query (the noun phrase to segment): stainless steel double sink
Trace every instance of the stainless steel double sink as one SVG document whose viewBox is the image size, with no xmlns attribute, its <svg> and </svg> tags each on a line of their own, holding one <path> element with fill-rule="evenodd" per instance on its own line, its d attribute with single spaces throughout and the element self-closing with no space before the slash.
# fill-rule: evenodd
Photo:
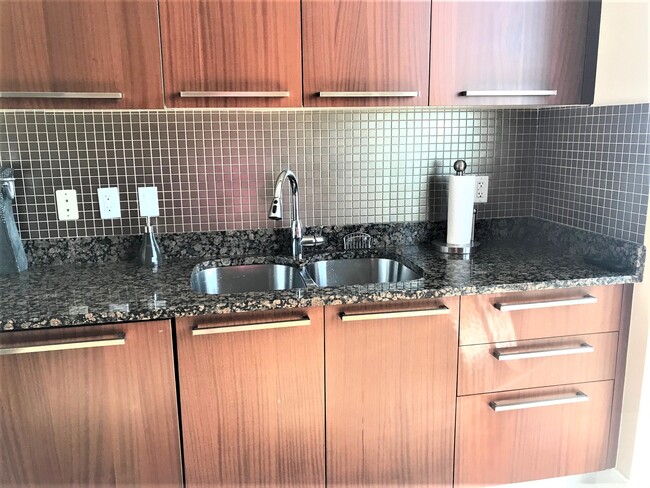
<svg viewBox="0 0 650 488">
<path fill-rule="evenodd" d="M 297 267 L 278 264 L 256 264 L 233 266 L 224 266 L 195 269 L 191 276 L 191 286 L 194 291 L 206 294 L 224 294 L 296 289 L 305 288 L 310 284 L 321 287 L 329 287 L 410 281 L 421 278 L 422 274 L 393 259 L 372 257 L 374 258 L 359 258 L 324 260 L 310 263 L 301 270 Z"/>
</svg>

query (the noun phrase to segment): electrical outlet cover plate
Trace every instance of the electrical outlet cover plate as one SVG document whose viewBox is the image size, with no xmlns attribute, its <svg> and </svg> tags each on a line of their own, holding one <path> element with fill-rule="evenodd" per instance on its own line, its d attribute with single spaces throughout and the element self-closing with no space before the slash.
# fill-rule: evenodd
<svg viewBox="0 0 650 488">
<path fill-rule="evenodd" d="M 62 221 L 70 221 L 79 219 L 77 196 L 76 190 L 57 190 L 55 194 L 57 207 L 58 219 Z"/>
<path fill-rule="evenodd" d="M 139 206 L 140 217 L 155 217 L 159 216 L 159 207 L 157 187 L 138 187 Z"/>
<path fill-rule="evenodd" d="M 484 176 L 476 176 L 475 203 L 487 203 L 488 199 L 489 176 L 482 175 Z"/>
<path fill-rule="evenodd" d="M 98 188 L 97 192 L 99 200 L 100 215 L 102 219 L 117 219 L 121 218 L 121 211 L 119 195 L 119 190 L 116 186 L 111 188 Z"/>
</svg>

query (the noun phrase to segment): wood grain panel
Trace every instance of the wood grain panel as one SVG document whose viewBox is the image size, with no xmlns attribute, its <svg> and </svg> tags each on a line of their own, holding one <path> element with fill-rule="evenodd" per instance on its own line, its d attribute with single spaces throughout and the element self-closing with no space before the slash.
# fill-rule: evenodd
<svg viewBox="0 0 650 488">
<path fill-rule="evenodd" d="M 160 0 L 165 82 L 165 99 L 167 107 L 301 107 L 302 100 L 301 35 L 300 0 Z M 179 98 L 180 91 L 290 91 L 289 98 Z"/>
<path fill-rule="evenodd" d="M 303 0 L 304 106 L 384 106 L 399 105 L 416 106 L 427 105 L 428 97 L 430 23 L 431 0 L 413 0 L 409 1 L 385 0 L 381 1 L 367 0 Z M 419 96 L 411 98 L 320 98 L 316 95 L 322 91 L 344 92 L 351 91 L 419 91 Z"/>
<path fill-rule="evenodd" d="M 455 398 L 458 309 L 459 299 L 455 297 L 440 300 L 405 303 L 326 307 L 326 404 L 327 474 L 328 486 L 345 487 L 419 486 L 451 486 L 452 480 L 454 412 Z M 339 312 L 356 313 L 438 307 L 441 303 L 450 308 L 450 315 L 343 322 L 339 316 Z"/>
<path fill-rule="evenodd" d="M 464 345 L 511 341 L 581 334 L 618 331 L 619 327 L 623 286 L 602 286 L 538 291 L 522 292 L 463 297 L 461 311 L 460 345 Z M 493 305 L 498 302 L 524 302 L 574 298 L 581 297 L 588 294 L 597 298 L 597 303 L 507 312 L 498 311 Z"/>
<path fill-rule="evenodd" d="M 584 382 L 614 379 L 616 364 L 618 332 L 599 334 L 591 334 L 548 339 L 463 346 L 459 349 L 459 366 L 458 395 L 463 395 Z M 514 348 L 518 351 L 564 348 L 577 346 L 585 342 L 594 348 L 593 352 L 549 357 L 499 361 L 492 355 L 495 349 L 503 350 L 509 348 Z"/>
<path fill-rule="evenodd" d="M 125 345 L 0 356 L 0 444 L 3 448 L 0 458 L 0 484 L 4 487 L 33 486 L 99 487 L 120 486 L 182 486 L 180 451 L 171 330 L 169 321 L 149 322 L 8 333 L 0 334 L 0 347 L 34 345 L 107 338 L 119 333 L 125 334 Z"/>
<path fill-rule="evenodd" d="M 260 487 L 290 486 L 311 487 L 324 486 L 324 406 L 323 309 L 317 307 L 304 310 L 282 310 L 197 318 L 183 318 L 176 321 L 178 360 L 186 481 L 187 487 L 210 486 L 229 487 L 252 486 Z M 192 336 L 191 331 L 194 325 L 226 326 L 301 318 L 306 314 L 311 318 L 311 325 L 306 326 Z"/>
<path fill-rule="evenodd" d="M 122 100 L 27 99 L 0 99 L 0 108 L 81 109 L 102 109 L 159 108 L 163 107 L 157 4 L 156 0 L 0 0 L 0 91 L 59 92 L 123 92 Z"/>
<path fill-rule="evenodd" d="M 466 396 L 458 399 L 457 410 L 455 477 L 455 486 L 484 486 L 563 476 L 602 470 L 606 467 L 606 461 L 613 381 L 600 382 L 481 395 Z M 578 391 L 588 394 L 588 402 L 501 412 L 494 412 L 488 404 L 492 401 L 522 401 L 571 396 Z"/>
<path fill-rule="evenodd" d="M 582 103 L 583 73 L 585 65 L 585 48 L 587 40 L 587 21 L 590 4 L 599 2 L 561 0 L 547 1 L 507 2 L 502 1 L 468 2 L 434 1 L 432 11 L 431 83 L 430 105 L 567 104 Z M 466 90 L 558 90 L 557 96 L 538 97 L 463 97 L 458 94 Z"/>
</svg>

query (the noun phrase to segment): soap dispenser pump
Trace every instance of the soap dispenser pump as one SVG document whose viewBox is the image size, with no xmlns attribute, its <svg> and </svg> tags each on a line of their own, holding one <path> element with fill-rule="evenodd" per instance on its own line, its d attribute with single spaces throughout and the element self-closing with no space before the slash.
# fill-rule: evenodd
<svg viewBox="0 0 650 488">
<path fill-rule="evenodd" d="M 164 259 L 159 246 L 156 240 L 153 227 L 150 221 L 150 217 L 146 217 L 146 225 L 144 231 L 144 233 L 138 255 L 138 263 L 141 265 L 150 267 L 156 269 L 164 263 Z"/>
</svg>

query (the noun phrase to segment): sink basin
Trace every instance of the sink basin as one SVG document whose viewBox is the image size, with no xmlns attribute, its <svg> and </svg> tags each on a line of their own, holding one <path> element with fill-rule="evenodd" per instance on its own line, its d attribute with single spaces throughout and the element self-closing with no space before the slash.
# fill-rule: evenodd
<svg viewBox="0 0 650 488">
<path fill-rule="evenodd" d="M 383 258 L 355 258 L 353 259 L 345 259 L 318 261 L 307 265 L 307 271 L 317 285 L 323 287 L 354 285 L 408 281 L 422 278 L 421 274 L 395 260 Z"/>
<path fill-rule="evenodd" d="M 274 264 L 255 264 L 249 265 L 214 267 L 194 271 L 191 276 L 191 286 L 194 291 L 207 294 L 222 294 L 284 290 L 307 287 L 298 269 L 289 266 Z"/>
</svg>

